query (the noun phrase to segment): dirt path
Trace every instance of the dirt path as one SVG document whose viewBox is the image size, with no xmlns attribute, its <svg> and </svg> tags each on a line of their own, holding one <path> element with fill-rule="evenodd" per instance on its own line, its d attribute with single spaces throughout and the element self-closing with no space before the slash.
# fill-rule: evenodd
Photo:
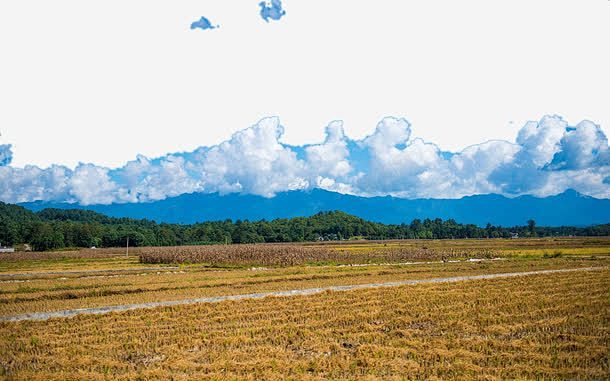
<svg viewBox="0 0 610 381">
<path fill-rule="evenodd" d="M 84 314 L 102 314 L 139 309 L 202 303 L 212 303 L 232 300 L 253 299 L 259 299 L 267 297 L 283 297 L 309 295 L 330 291 L 344 291 L 375 288 L 436 283 L 449 283 L 472 280 L 491 279 L 546 274 L 562 273 L 571 272 L 604 270 L 605 266 L 595 267 L 519 272 L 450 277 L 400 281 L 381 283 L 374 283 L 354 285 L 336 286 L 260 293 L 220 296 L 157 302 L 77 309 L 49 312 L 39 312 L 0 317 L 0 321 L 9 321 L 14 322 L 19 321 L 46 320 L 52 318 L 66 318 Z"/>
</svg>

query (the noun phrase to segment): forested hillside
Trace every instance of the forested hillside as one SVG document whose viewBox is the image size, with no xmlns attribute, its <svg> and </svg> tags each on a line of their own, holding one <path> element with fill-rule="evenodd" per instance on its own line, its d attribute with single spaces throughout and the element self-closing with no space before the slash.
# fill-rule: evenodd
<svg viewBox="0 0 610 381">
<path fill-rule="evenodd" d="M 207 222 L 187 225 L 171 224 L 159 224 L 153 221 L 109 217 L 95 212 L 82 210 L 45 209 L 35 213 L 20 206 L 0 202 L 0 241 L 3 245 L 30 244 L 34 250 L 47 250 L 71 247 L 109 247 L 124 246 L 128 237 L 132 246 L 169 246 L 191 244 L 285 242 L 349 239 L 353 238 L 374 239 L 415 239 L 509 237 L 516 232 L 520 237 L 533 236 L 582 235 L 593 236 L 610 235 L 610 224 L 587 227 L 537 227 L 534 221 L 524 221 L 524 226 L 508 227 L 497 227 L 489 224 L 484 228 L 471 224 L 460 224 L 453 220 L 430 219 L 414 220 L 409 224 L 394 225 L 371 222 L 339 211 L 323 212 L 307 217 L 252 222 L 247 220 Z"/>
</svg>

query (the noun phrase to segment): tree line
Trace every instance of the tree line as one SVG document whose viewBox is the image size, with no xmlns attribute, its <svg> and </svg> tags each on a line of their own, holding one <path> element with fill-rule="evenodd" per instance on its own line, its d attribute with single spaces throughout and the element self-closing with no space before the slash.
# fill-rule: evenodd
<svg viewBox="0 0 610 381">
<path fill-rule="evenodd" d="M 520 237 L 573 236 L 610 236 L 610 224 L 582 227 L 563 226 L 559 227 L 538 227 L 532 219 L 522 226 L 509 227 L 493 226 L 480 227 L 473 224 L 461 224 L 453 220 L 432 219 L 414 220 L 408 224 L 386 224 L 368 221 L 340 211 L 322 212 L 312 216 L 266 221 L 230 220 L 205 222 L 187 225 L 159 223 L 144 219 L 116 218 L 86 210 L 45 209 L 35 213 L 20 206 L 0 202 L 0 244 L 5 245 L 29 244 L 32 249 L 41 251 L 75 247 L 124 247 L 128 238 L 131 246 L 169 246 L 205 244 L 302 242 L 308 241 L 352 239 L 356 238 L 373 240 L 388 239 L 509 238 L 516 235 Z"/>
</svg>

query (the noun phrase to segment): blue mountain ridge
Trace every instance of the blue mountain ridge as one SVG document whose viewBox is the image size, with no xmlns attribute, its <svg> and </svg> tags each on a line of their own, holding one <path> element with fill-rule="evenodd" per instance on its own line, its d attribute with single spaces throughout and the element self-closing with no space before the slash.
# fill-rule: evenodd
<svg viewBox="0 0 610 381">
<path fill-rule="evenodd" d="M 110 216 L 154 220 L 158 222 L 186 224 L 198 222 L 229 219 L 254 220 L 309 216 L 322 211 L 339 210 L 371 221 L 395 224 L 408 223 L 415 219 L 436 218 L 453 219 L 461 223 L 470 223 L 485 227 L 487 223 L 503 226 L 524 225 L 528 219 L 533 219 L 541 226 L 585 226 L 610 222 L 610 199 L 598 199 L 570 190 L 558 195 L 541 198 L 530 196 L 511 198 L 493 194 L 469 196 L 458 199 L 404 199 L 393 197 L 361 197 L 331 192 L 319 189 L 306 191 L 292 191 L 279 193 L 273 198 L 238 194 L 198 193 L 186 194 L 154 202 L 101 205 L 84 205 L 38 201 L 19 204 L 31 210 L 36 211 L 46 208 L 75 209 L 88 209 Z"/>
</svg>

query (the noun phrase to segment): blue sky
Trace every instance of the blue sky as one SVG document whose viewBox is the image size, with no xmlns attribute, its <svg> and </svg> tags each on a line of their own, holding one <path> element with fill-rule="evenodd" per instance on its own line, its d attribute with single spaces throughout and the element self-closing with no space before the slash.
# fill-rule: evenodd
<svg viewBox="0 0 610 381">
<path fill-rule="evenodd" d="M 43 1 L 1 3 L 0 8 L 0 34 L 9 36 L 0 66 L 0 200 L 13 202 L 37 199 L 97 203 L 156 200 L 186 192 L 241 192 L 270 196 L 281 191 L 316 187 L 362 195 L 393 195 L 401 197 L 455 197 L 483 193 L 551 195 L 569 188 L 598 197 L 610 197 L 610 176 L 607 140 L 610 111 L 607 107 L 610 59 L 604 46 L 608 46 L 610 6 L 607 1 L 520 1 L 493 3 L 480 0 L 425 2 L 378 1 L 373 9 L 369 3 L 344 1 L 271 2 L 249 1 L 186 1 L 176 4 L 157 1 L 121 3 L 67 0 L 51 4 Z"/>
</svg>

